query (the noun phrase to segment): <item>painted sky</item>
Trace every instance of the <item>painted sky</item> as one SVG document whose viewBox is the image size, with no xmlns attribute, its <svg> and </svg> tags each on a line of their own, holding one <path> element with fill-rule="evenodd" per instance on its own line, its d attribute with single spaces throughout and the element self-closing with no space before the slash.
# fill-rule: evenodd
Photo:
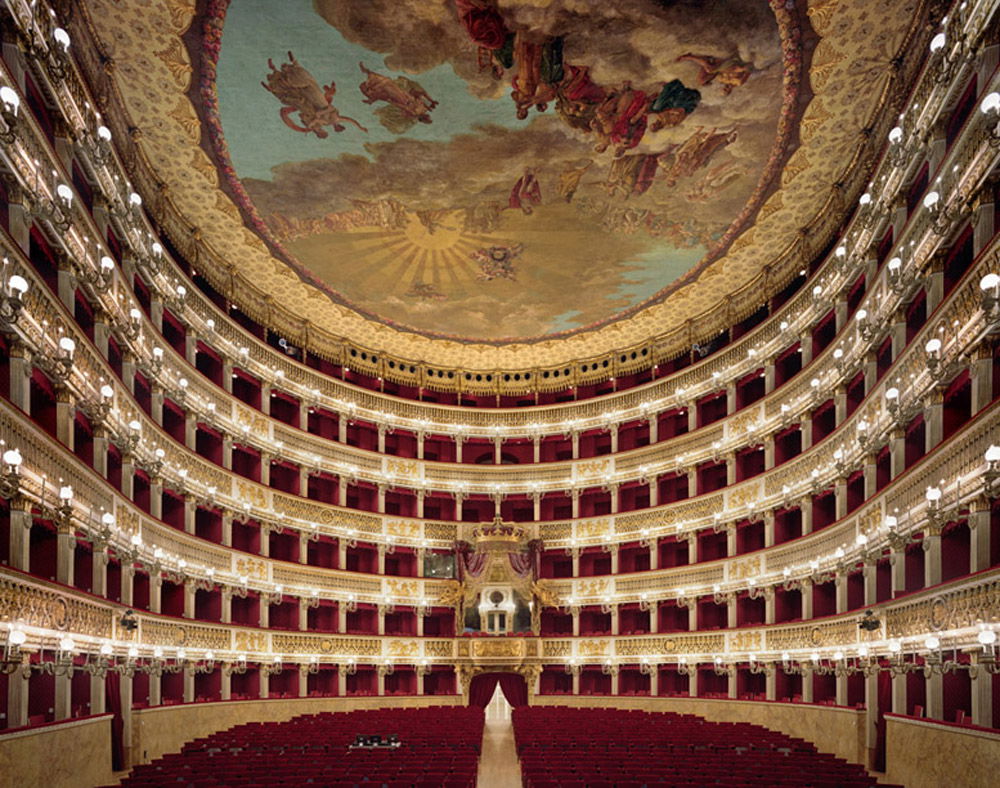
<svg viewBox="0 0 1000 788">
<path fill-rule="evenodd" d="M 512 68 L 499 79 L 477 68 L 476 49 L 459 20 L 452 0 L 314 0 L 234 0 L 228 8 L 217 72 L 219 110 L 231 162 L 254 207 L 289 258 L 334 295 L 392 323 L 437 334 L 491 340 L 531 337 L 598 324 L 653 296 L 700 262 L 747 202 L 773 145 L 780 105 L 780 40 L 766 1 L 742 3 L 739 18 L 732 13 L 733 0 L 710 5 L 633 0 L 581 9 L 571 0 L 499 0 L 508 27 L 539 42 L 562 36 L 565 62 L 585 66 L 610 96 L 629 83 L 653 96 L 671 78 L 697 85 L 699 66 L 677 59 L 689 50 L 751 65 L 753 77 L 730 93 L 717 84 L 701 85 L 701 104 L 677 126 L 645 134 L 635 149 L 597 151 L 593 132 L 574 128 L 551 107 L 518 120 L 510 95 Z M 270 57 L 279 68 L 290 51 L 320 85 L 336 82 L 335 108 L 368 128 L 367 134 L 351 125 L 323 139 L 288 128 L 278 115 L 282 103 L 263 86 Z M 359 62 L 382 75 L 415 79 L 438 103 L 428 124 L 417 123 L 399 135 L 383 127 L 358 87 L 364 79 Z M 642 191 L 622 187 L 615 170 L 654 156 L 659 164 L 651 185 Z M 508 206 L 513 185 L 529 171 L 538 181 L 541 200 L 524 211 Z M 694 143 L 715 134 L 726 141 L 688 167 L 682 159 Z M 578 190 L 567 197 L 562 180 L 572 170 L 584 170 Z M 481 263 L 488 251 L 511 259 L 498 273 Z"/>
</svg>

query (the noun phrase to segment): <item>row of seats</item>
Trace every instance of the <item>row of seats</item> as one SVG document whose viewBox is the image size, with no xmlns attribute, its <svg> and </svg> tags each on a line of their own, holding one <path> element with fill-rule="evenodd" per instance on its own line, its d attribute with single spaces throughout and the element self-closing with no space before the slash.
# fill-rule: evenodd
<svg viewBox="0 0 1000 788">
<path fill-rule="evenodd" d="M 512 714 L 516 742 L 525 788 L 642 788 L 646 786 L 811 786 L 815 788 L 868 788 L 878 783 L 861 767 L 820 752 L 810 743 L 748 723 L 716 723 L 690 715 L 610 709 L 584 709 L 546 706 L 516 708 Z"/>
<path fill-rule="evenodd" d="M 181 751 L 137 767 L 121 784 L 125 788 L 151 788 L 155 786 L 257 788 L 274 785 L 343 788 L 358 786 L 365 788 L 471 788 L 475 787 L 484 716 L 481 708 L 439 707 L 420 709 L 384 709 L 304 715 L 283 723 L 247 723 L 187 743 Z M 399 736 L 399 748 L 356 749 L 351 747 L 358 735 Z"/>
</svg>

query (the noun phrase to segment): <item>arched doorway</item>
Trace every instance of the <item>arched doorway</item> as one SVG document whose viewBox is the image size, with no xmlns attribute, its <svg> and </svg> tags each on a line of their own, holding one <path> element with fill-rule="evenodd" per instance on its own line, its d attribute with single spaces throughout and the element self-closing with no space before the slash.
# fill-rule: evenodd
<svg viewBox="0 0 1000 788">
<path fill-rule="evenodd" d="M 469 686 L 469 705 L 484 708 L 489 704 L 498 685 L 507 701 L 514 708 L 528 705 L 528 692 L 527 683 L 524 677 L 512 672 L 493 672 L 475 675 L 472 679 Z"/>
</svg>

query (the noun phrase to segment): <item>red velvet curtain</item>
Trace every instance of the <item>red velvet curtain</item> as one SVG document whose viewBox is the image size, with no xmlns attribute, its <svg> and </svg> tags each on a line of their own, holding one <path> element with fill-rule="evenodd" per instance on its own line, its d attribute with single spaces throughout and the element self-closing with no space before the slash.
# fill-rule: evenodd
<svg viewBox="0 0 1000 788">
<path fill-rule="evenodd" d="M 892 696 L 892 677 L 888 671 L 883 670 L 878 673 L 877 680 L 877 706 L 876 727 L 875 748 L 873 768 L 878 771 L 885 772 L 886 762 L 886 726 L 885 713 L 891 710 Z"/>
<path fill-rule="evenodd" d="M 492 698 L 498 682 L 502 691 L 508 702 L 515 708 L 527 705 L 528 697 L 526 681 L 522 676 L 512 673 L 495 672 L 474 676 L 470 684 L 469 693 L 469 702 L 470 706 L 486 707 Z"/>
<path fill-rule="evenodd" d="M 484 708 L 487 706 L 493 695 L 499 676 L 497 673 L 489 673 L 474 676 L 470 684 L 469 693 L 469 705 Z"/>
<path fill-rule="evenodd" d="M 528 697 L 527 684 L 524 677 L 513 673 L 499 673 L 499 682 L 501 690 L 509 703 L 515 708 L 527 706 L 528 702 Z"/>
<path fill-rule="evenodd" d="M 120 687 L 121 677 L 117 671 L 109 670 L 105 676 L 105 703 L 107 711 L 112 714 L 111 727 L 111 738 L 112 764 L 113 770 L 118 771 L 123 770 L 125 764 L 123 735 L 124 731 L 124 721 L 122 708 Z"/>
</svg>

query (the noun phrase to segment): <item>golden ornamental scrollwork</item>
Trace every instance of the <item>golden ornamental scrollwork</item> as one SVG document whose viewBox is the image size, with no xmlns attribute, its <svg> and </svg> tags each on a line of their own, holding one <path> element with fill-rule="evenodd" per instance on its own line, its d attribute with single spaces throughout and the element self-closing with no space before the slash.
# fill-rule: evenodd
<svg viewBox="0 0 1000 788">
<path fill-rule="evenodd" d="M 264 633 L 237 631 L 234 637 L 234 641 L 236 650 L 242 652 L 262 652 L 267 651 L 267 639 Z"/>
<path fill-rule="evenodd" d="M 526 652 L 525 640 L 521 638 L 479 638 L 472 640 L 472 659 L 487 659 L 491 658 L 508 659 L 523 658 Z"/>
<path fill-rule="evenodd" d="M 576 585 L 577 592 L 580 596 L 589 597 L 601 596 L 609 591 L 610 581 L 606 579 L 600 580 L 588 580 L 578 581 Z"/>
<path fill-rule="evenodd" d="M 110 611 L 79 599 L 65 596 L 56 592 L 35 587 L 0 577 L 0 621 L 19 622 L 31 626 L 107 638 L 112 636 L 112 619 Z"/>
<path fill-rule="evenodd" d="M 611 644 L 611 640 L 584 640 L 579 643 L 578 652 L 580 656 L 587 657 L 608 656 Z"/>
<path fill-rule="evenodd" d="M 386 579 L 384 582 L 387 594 L 393 597 L 419 597 L 421 594 L 420 582 L 415 580 L 410 581 Z"/>
<path fill-rule="evenodd" d="M 263 580 L 267 580 L 267 563 L 261 560 L 244 557 L 237 557 L 234 563 L 234 573 L 241 576 L 245 575 L 249 578 Z"/>
<path fill-rule="evenodd" d="M 413 539 L 419 538 L 421 534 L 421 529 L 419 523 L 404 521 L 390 521 L 386 523 L 385 531 L 387 535 Z"/>
<path fill-rule="evenodd" d="M 445 541 L 452 541 L 456 539 L 457 535 L 457 526 L 445 523 L 424 523 L 424 534 L 427 539 Z"/>
<path fill-rule="evenodd" d="M 581 477 L 592 477 L 604 475 L 610 472 L 611 462 L 608 458 L 603 460 L 594 460 L 579 462 L 575 466 L 577 470 L 577 475 Z"/>
<path fill-rule="evenodd" d="M 415 478 L 419 476 L 421 468 L 418 462 L 414 460 L 405 460 L 393 458 L 384 458 L 384 471 L 386 474 L 393 475 L 404 478 Z"/>
<path fill-rule="evenodd" d="M 423 644 L 425 656 L 429 657 L 444 658 L 449 658 L 452 656 L 454 649 L 453 641 L 449 640 L 425 640 Z"/>
<path fill-rule="evenodd" d="M 548 658 L 566 657 L 571 655 L 572 651 L 572 641 L 568 640 L 543 640 L 541 644 L 542 646 L 542 656 Z"/>
<path fill-rule="evenodd" d="M 739 580 L 760 575 L 762 559 L 759 555 L 743 560 L 735 561 L 730 564 L 729 575 L 729 580 Z"/>
<path fill-rule="evenodd" d="M 577 523 L 576 529 L 578 537 L 583 538 L 592 538 L 607 535 L 610 531 L 610 519 L 603 519 L 582 521 Z"/>
<path fill-rule="evenodd" d="M 268 508 L 268 499 L 265 491 L 256 485 L 238 480 L 235 481 L 237 499 L 248 503 L 252 506 L 259 509 L 264 509 Z"/>
<path fill-rule="evenodd" d="M 732 649 L 739 651 L 755 651 L 760 650 L 761 644 L 761 634 L 758 632 L 738 632 L 730 636 L 730 645 Z"/>
<path fill-rule="evenodd" d="M 391 640 L 386 645 L 386 652 L 388 656 L 399 657 L 415 657 L 420 655 L 420 644 L 416 641 L 405 641 Z"/>
</svg>

